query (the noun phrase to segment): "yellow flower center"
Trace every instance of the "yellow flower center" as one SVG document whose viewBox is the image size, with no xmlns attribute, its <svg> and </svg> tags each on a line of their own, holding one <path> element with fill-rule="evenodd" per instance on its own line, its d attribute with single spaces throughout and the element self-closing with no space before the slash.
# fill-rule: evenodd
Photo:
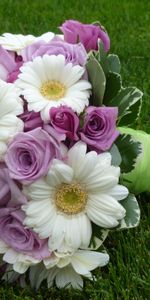
<svg viewBox="0 0 150 300">
<path fill-rule="evenodd" d="M 63 84 L 59 82 L 54 80 L 49 80 L 51 81 L 48 81 L 42 84 L 41 88 L 40 90 L 42 95 L 50 100 L 52 99 L 53 101 L 53 99 L 57 100 L 61 98 L 65 95 L 66 89 L 66 88 Z"/>
<path fill-rule="evenodd" d="M 87 202 L 87 195 L 86 191 L 78 184 L 74 183 L 72 184 L 62 184 L 57 190 L 55 194 L 55 202 L 56 208 L 60 211 L 65 213 L 69 215 L 74 214 L 76 214 L 84 210 L 85 207 Z"/>
</svg>

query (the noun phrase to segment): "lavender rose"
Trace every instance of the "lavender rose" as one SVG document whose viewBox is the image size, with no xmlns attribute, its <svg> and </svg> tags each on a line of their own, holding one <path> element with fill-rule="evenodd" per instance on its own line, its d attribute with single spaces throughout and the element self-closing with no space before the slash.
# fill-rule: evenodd
<svg viewBox="0 0 150 300">
<path fill-rule="evenodd" d="M 0 208 L 8 206 L 19 206 L 26 203 L 27 202 L 26 198 L 22 193 L 17 183 L 10 178 L 8 169 L 4 166 L 0 166 Z"/>
<path fill-rule="evenodd" d="M 0 209 L 0 239 L 4 241 L 10 248 L 20 253 L 26 254 L 33 257 L 37 259 L 41 259 L 50 256 L 50 253 L 48 249 L 48 245 L 47 240 L 40 240 L 37 235 L 36 233 L 29 229 L 24 226 L 23 223 L 25 217 L 24 212 L 19 209 L 17 210 L 13 208 L 4 208 Z"/>
<path fill-rule="evenodd" d="M 86 62 L 87 58 L 87 54 L 85 49 L 83 45 L 79 43 L 80 44 L 73 45 L 63 41 L 63 40 L 57 38 L 48 43 L 43 42 L 45 41 L 40 41 L 36 43 L 30 45 L 24 49 L 22 51 L 22 55 L 24 62 L 32 60 L 36 57 L 39 56 L 43 56 L 44 54 L 53 55 L 57 55 L 61 54 L 65 56 L 66 62 L 67 63 L 71 62 L 74 66 L 78 64 L 82 66 L 84 66 Z"/>
<path fill-rule="evenodd" d="M 86 111 L 86 116 L 84 121 L 84 125 L 80 133 L 81 140 L 85 142 L 89 147 L 89 149 L 97 151 L 99 153 L 109 150 L 113 143 L 116 139 L 118 137 L 119 133 L 116 129 L 116 123 L 118 112 L 118 108 L 116 107 L 88 107 Z"/>
<path fill-rule="evenodd" d="M 79 119 L 78 117 L 71 108 L 65 106 L 61 106 L 58 108 L 51 108 L 49 113 L 50 115 L 50 120 L 52 125 L 56 130 L 58 133 L 62 133 L 66 135 L 66 137 L 67 137 L 72 140 L 78 140 L 77 132 L 79 125 Z"/>
<path fill-rule="evenodd" d="M 71 20 L 69 20 L 64 22 L 60 28 L 61 30 L 64 34 L 64 40 L 69 43 L 74 44 L 78 43 L 79 40 L 84 46 L 87 51 L 94 50 L 98 50 L 98 41 L 100 40 L 103 42 L 105 51 L 109 51 L 110 47 L 110 40 L 108 35 L 106 31 L 101 27 L 96 25 L 88 24 L 83 24 L 77 21 Z"/>
<path fill-rule="evenodd" d="M 23 62 L 16 60 L 15 53 L 12 52 L 10 53 L 6 50 L 1 47 L 3 46 L 0 46 L 0 79 L 11 83 L 15 81 L 16 80 L 19 73 L 19 69 Z"/>
<path fill-rule="evenodd" d="M 38 128 L 31 131 L 24 133 L 20 133 L 16 135 L 14 139 L 8 146 L 7 152 L 5 156 L 5 161 L 8 167 L 11 178 L 17 179 L 24 184 L 29 184 L 33 181 L 41 177 L 46 175 L 50 164 L 55 157 L 61 159 L 61 151 L 59 143 L 51 136 L 46 132 L 40 128 Z"/>
</svg>

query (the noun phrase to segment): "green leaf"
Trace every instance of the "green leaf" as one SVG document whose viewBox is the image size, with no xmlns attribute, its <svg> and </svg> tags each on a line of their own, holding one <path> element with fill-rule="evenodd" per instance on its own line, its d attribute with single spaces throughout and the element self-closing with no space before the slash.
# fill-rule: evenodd
<svg viewBox="0 0 150 300">
<path fill-rule="evenodd" d="M 106 78 L 106 87 L 105 91 L 104 100 L 103 99 L 104 104 L 109 105 L 110 101 L 114 98 L 121 89 L 122 87 L 122 82 L 120 74 L 109 72 Z"/>
<path fill-rule="evenodd" d="M 93 55 L 90 55 L 89 59 L 86 65 L 87 70 L 89 78 L 90 83 L 91 81 L 92 87 L 92 95 L 91 99 L 92 101 L 92 105 L 99 106 L 101 106 L 103 101 L 104 91 L 105 93 L 106 80 L 105 75 L 101 66 L 94 56 Z"/>
<path fill-rule="evenodd" d="M 120 118 L 128 114 L 131 114 L 132 110 L 131 111 L 131 106 L 135 105 L 139 100 L 139 107 L 141 104 L 141 99 L 143 95 L 143 93 L 138 89 L 134 87 L 126 87 L 128 88 L 124 88 L 109 102 L 110 106 L 118 106 L 118 109 Z"/>
<path fill-rule="evenodd" d="M 114 54 L 111 54 L 107 55 L 107 54 L 104 50 L 104 48 L 102 44 L 100 43 L 99 45 L 99 49 L 96 55 L 97 60 L 100 62 L 104 72 L 106 76 L 107 76 L 109 72 L 111 72 L 119 74 L 121 69 L 121 66 L 120 61 L 118 56 Z"/>
<path fill-rule="evenodd" d="M 120 166 L 120 165 L 122 161 L 122 159 L 119 151 L 117 146 L 114 144 L 113 144 L 109 152 L 111 153 L 112 158 L 112 162 L 111 162 L 113 166 Z"/>
<path fill-rule="evenodd" d="M 134 167 L 136 160 L 138 156 L 141 152 L 142 151 L 141 147 L 141 143 L 133 140 L 131 136 L 132 135 L 128 135 L 122 134 L 117 138 L 116 142 L 115 142 L 119 150 L 122 160 L 120 167 L 122 173 L 127 173 L 131 171 Z"/>
<path fill-rule="evenodd" d="M 111 72 L 120 73 L 121 67 L 120 61 L 118 56 L 114 54 L 109 54 L 107 57 L 108 71 Z"/>
<path fill-rule="evenodd" d="M 105 50 L 104 49 L 104 45 L 102 41 L 99 42 L 98 51 L 98 60 L 101 64 L 102 67 L 103 62 L 104 64 L 107 58 L 107 54 Z"/>
<path fill-rule="evenodd" d="M 118 125 L 121 126 L 128 126 L 134 124 L 135 124 L 139 117 L 141 110 L 142 103 L 142 99 L 141 99 L 138 101 L 133 105 L 132 105 L 126 113 L 126 114 L 122 116 L 118 122 Z"/>
<path fill-rule="evenodd" d="M 136 227 L 139 223 L 140 219 L 140 209 L 137 201 L 134 195 L 133 194 L 129 194 L 128 197 L 120 202 L 123 207 L 125 208 L 126 212 L 126 216 L 121 220 L 119 228 L 116 229 L 124 229 Z"/>
<path fill-rule="evenodd" d="M 8 282 L 8 283 L 12 283 L 16 281 L 20 276 L 20 274 L 14 271 L 12 267 L 13 266 L 8 264 L 5 272 L 2 278 L 4 280 Z"/>
<path fill-rule="evenodd" d="M 43 266 L 42 263 L 40 263 L 30 267 L 29 277 L 30 281 L 31 287 L 36 289 L 37 290 L 40 286 L 44 279 L 46 279 L 48 274 L 48 270 L 44 269 L 43 270 Z"/>
<path fill-rule="evenodd" d="M 102 229 L 97 225 L 93 223 L 92 224 L 92 236 L 91 240 L 90 245 L 91 248 L 95 248 L 95 249 L 100 247 L 103 243 L 108 235 L 109 231 L 108 229 Z"/>
<path fill-rule="evenodd" d="M 92 22 L 92 24 L 93 25 L 97 26 L 102 27 L 101 23 L 99 21 L 96 21 Z"/>
<path fill-rule="evenodd" d="M 88 249 L 93 250 L 97 250 L 101 247 L 108 235 L 109 231 L 107 230 L 101 230 L 102 233 L 101 238 L 95 237 L 97 236 L 92 236 L 90 244 L 88 248 Z"/>
</svg>

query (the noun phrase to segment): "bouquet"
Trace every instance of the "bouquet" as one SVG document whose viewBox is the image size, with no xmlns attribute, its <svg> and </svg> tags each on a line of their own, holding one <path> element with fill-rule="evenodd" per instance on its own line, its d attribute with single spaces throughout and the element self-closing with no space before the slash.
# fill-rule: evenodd
<svg viewBox="0 0 150 300">
<path fill-rule="evenodd" d="M 117 55 L 109 54 L 110 42 L 107 32 L 99 23 L 89 24 L 82 24 L 77 21 L 68 20 L 59 28 L 63 34 L 46 33 L 38 37 L 27 35 L 5 33 L 0 38 L 0 169 L 0 249 L 4 280 L 12 281 L 29 278 L 32 287 L 38 288 L 45 279 L 49 288 L 55 283 L 58 288 L 71 287 L 79 289 L 83 288 L 83 278 L 95 279 L 91 271 L 108 263 L 109 257 L 103 244 L 110 230 L 119 230 L 137 226 L 140 218 L 140 211 L 135 195 L 131 194 L 126 186 L 129 182 L 123 175 L 130 172 L 134 167 L 136 159 L 140 156 L 142 150 L 140 141 L 135 141 L 130 133 L 123 132 L 122 126 L 131 126 L 139 116 L 141 105 L 142 92 L 134 87 L 123 87 L 120 72 L 120 62 Z"/>
</svg>

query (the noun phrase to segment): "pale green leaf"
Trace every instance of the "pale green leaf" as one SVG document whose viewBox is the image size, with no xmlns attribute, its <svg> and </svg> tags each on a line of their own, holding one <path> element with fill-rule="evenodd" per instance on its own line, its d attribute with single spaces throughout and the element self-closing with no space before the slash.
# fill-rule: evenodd
<svg viewBox="0 0 150 300">
<path fill-rule="evenodd" d="M 141 143 L 133 140 L 133 138 L 129 135 L 122 134 L 117 138 L 116 142 L 115 142 L 119 150 L 122 160 L 120 167 L 122 173 L 127 173 L 134 169 L 135 163 L 139 154 L 140 154 L 142 150 L 141 147 Z"/>
<path fill-rule="evenodd" d="M 100 106 L 102 105 L 105 89 L 106 84 L 106 80 L 105 75 L 101 66 L 94 56 L 92 54 L 89 58 L 89 59 L 86 66 L 88 74 L 89 80 L 91 82 L 92 86 L 92 94 L 91 98 L 92 104 L 96 106 Z"/>
<path fill-rule="evenodd" d="M 131 106 L 135 105 L 137 102 L 138 101 L 139 101 L 139 105 L 142 103 L 140 102 L 143 95 L 143 94 L 140 90 L 135 87 L 126 87 L 128 88 L 124 88 L 110 101 L 110 105 L 113 106 L 117 106 L 119 111 L 119 116 L 121 117 L 131 112 Z"/>
<path fill-rule="evenodd" d="M 122 159 L 119 151 L 117 146 L 115 145 L 117 144 L 113 144 L 110 150 L 108 151 L 110 152 L 112 157 L 112 161 L 111 162 L 113 166 L 120 166 L 120 165 L 122 161 Z"/>
<path fill-rule="evenodd" d="M 126 215 L 124 219 L 121 220 L 120 225 L 118 229 L 124 229 L 136 227 L 139 224 L 140 220 L 140 209 L 137 201 L 135 196 L 133 194 L 129 194 L 128 197 L 120 202 L 123 207 L 124 207 L 126 211 Z"/>
<path fill-rule="evenodd" d="M 107 56 L 108 70 L 111 72 L 120 73 L 121 67 L 120 61 L 118 56 L 114 54 L 110 54 Z"/>
</svg>

